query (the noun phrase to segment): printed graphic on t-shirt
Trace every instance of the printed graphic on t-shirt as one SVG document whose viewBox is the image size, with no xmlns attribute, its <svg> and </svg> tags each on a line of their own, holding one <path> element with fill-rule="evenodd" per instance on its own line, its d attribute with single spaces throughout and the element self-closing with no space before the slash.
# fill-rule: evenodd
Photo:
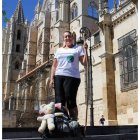
<svg viewBox="0 0 140 140">
<path fill-rule="evenodd" d="M 67 56 L 66 60 L 70 63 L 72 63 L 74 60 L 74 56 L 72 55 L 68 56 Z"/>
</svg>

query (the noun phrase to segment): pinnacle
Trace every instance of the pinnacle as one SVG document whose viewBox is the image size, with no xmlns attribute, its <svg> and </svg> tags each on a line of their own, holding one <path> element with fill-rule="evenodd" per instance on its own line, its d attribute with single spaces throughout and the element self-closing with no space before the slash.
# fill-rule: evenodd
<svg viewBox="0 0 140 140">
<path fill-rule="evenodd" d="M 14 14 L 15 20 L 19 23 L 24 23 L 24 16 L 23 9 L 22 5 L 21 0 L 19 0 Z"/>
</svg>

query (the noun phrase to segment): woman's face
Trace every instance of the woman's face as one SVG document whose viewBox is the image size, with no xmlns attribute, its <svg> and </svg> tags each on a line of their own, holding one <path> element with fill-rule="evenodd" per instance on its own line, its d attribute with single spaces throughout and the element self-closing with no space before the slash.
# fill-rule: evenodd
<svg viewBox="0 0 140 140">
<path fill-rule="evenodd" d="M 64 42 L 66 46 L 71 46 L 73 42 L 73 38 L 71 34 L 69 32 L 65 32 L 64 35 Z"/>
</svg>

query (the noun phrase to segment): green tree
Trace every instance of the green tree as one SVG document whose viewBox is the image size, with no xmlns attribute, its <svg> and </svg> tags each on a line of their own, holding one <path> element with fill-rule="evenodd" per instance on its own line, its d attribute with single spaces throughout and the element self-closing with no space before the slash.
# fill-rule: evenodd
<svg viewBox="0 0 140 140">
<path fill-rule="evenodd" d="M 4 7 L 4 1 L 2 4 L 2 18 L 3 22 L 8 22 L 9 20 L 7 17 L 6 11 Z"/>
</svg>

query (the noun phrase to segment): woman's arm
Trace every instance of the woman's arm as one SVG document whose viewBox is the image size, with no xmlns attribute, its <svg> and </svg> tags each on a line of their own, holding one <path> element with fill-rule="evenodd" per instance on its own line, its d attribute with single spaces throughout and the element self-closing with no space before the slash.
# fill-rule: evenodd
<svg viewBox="0 0 140 140">
<path fill-rule="evenodd" d="M 50 87 L 52 87 L 54 83 L 54 77 L 57 65 L 57 59 L 55 58 L 53 62 L 51 70 L 50 83 Z"/>
<path fill-rule="evenodd" d="M 85 55 L 84 56 L 80 56 L 80 61 L 82 65 L 87 66 L 88 60 L 88 55 L 87 51 L 88 47 L 87 43 L 84 43 L 83 47 L 85 52 Z"/>
</svg>

